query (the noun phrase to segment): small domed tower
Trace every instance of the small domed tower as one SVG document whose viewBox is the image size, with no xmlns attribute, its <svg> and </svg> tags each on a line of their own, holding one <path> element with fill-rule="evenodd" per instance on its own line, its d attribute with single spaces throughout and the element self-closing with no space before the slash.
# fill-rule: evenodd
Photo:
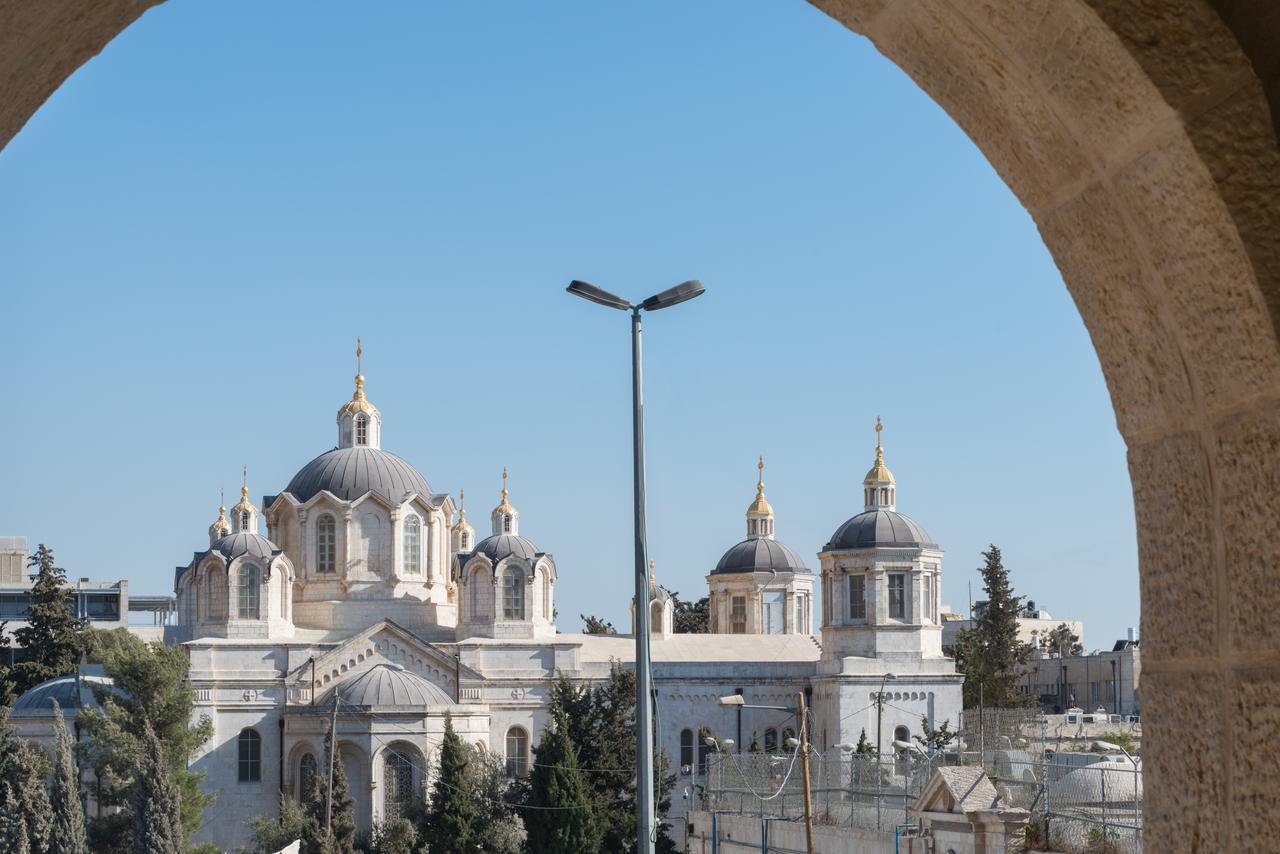
<svg viewBox="0 0 1280 854">
<path fill-rule="evenodd" d="M 755 498 L 746 511 L 747 538 L 726 551 L 713 571 L 707 576 L 710 600 L 710 632 L 726 634 L 811 634 L 811 604 L 814 576 L 795 551 L 775 539 L 775 513 L 764 494 L 763 473 L 764 462 L 762 455 L 757 462 L 758 475 Z"/>
<path fill-rule="evenodd" d="M 896 507 L 896 480 L 885 464 L 881 439 L 883 427 L 881 419 L 877 416 L 875 429 L 877 436 L 877 443 L 875 451 L 875 461 L 864 479 L 864 511 L 878 510 L 894 511 Z"/>
<path fill-rule="evenodd" d="M 248 499 L 247 478 L 247 464 L 243 470 L 243 477 L 240 501 L 232 509 L 232 532 L 237 533 L 251 533 L 256 534 L 258 530 L 258 508 Z"/>
<path fill-rule="evenodd" d="M 215 522 L 210 525 L 208 530 L 210 546 L 219 539 L 231 533 L 231 524 L 226 515 L 225 498 L 222 490 L 220 490 L 220 498 L 219 515 Z"/>
<path fill-rule="evenodd" d="M 519 512 L 510 503 L 508 499 L 507 481 L 508 475 L 505 465 L 502 471 L 502 480 L 501 501 L 491 512 L 492 536 L 519 536 Z"/>
<path fill-rule="evenodd" d="M 458 521 L 451 527 L 451 549 L 452 553 L 470 552 L 475 544 L 475 533 L 473 528 L 466 519 L 465 502 L 465 490 L 459 489 L 459 514 Z"/>
<path fill-rule="evenodd" d="M 674 597 L 666 588 L 656 583 L 654 571 L 654 561 L 650 560 L 649 575 L 650 635 L 668 639 L 674 632 Z M 633 596 L 630 605 L 632 636 L 637 632 L 635 600 Z"/>
<path fill-rule="evenodd" d="M 342 406 L 337 413 L 337 422 L 339 429 L 339 448 L 357 447 L 380 448 L 380 432 L 382 417 L 377 407 L 367 400 L 364 389 L 365 380 L 361 371 L 362 347 L 358 336 L 357 343 L 357 372 L 355 378 L 355 389 L 352 399 Z"/>
</svg>

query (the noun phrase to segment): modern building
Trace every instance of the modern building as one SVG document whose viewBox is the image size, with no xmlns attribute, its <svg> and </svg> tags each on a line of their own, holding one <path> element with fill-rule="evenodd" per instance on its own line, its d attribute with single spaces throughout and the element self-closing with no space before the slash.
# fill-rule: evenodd
<svg viewBox="0 0 1280 854">
<path fill-rule="evenodd" d="M 1131 633 L 1128 639 L 1116 641 L 1111 650 L 1061 657 L 1045 653 L 1036 656 L 1018 668 L 1021 680 L 1018 686 L 1023 693 L 1035 697 L 1045 712 L 1061 713 L 1074 706 L 1091 713 L 1101 707 L 1109 713 L 1127 717 L 1141 715 L 1140 687 L 1141 671 L 1140 646 Z"/>
<path fill-rule="evenodd" d="M 1083 622 L 1079 620 L 1054 618 L 1047 610 L 1035 607 L 1034 603 L 1028 603 L 1028 607 L 1024 609 L 1017 619 L 1019 640 L 1036 648 L 1040 647 L 1050 632 L 1065 624 L 1083 643 L 1084 637 Z M 974 627 L 974 621 L 960 614 L 952 613 L 948 607 L 943 615 L 943 625 L 942 643 L 945 648 L 950 649 L 954 647 L 958 633 L 962 630 Z M 974 617 L 979 617 L 987 602 L 981 601 L 974 603 Z"/>
<path fill-rule="evenodd" d="M 604 680 L 615 662 L 632 665 L 634 642 L 630 637 L 559 632 L 554 597 L 562 573 L 582 584 L 583 568 L 559 566 L 512 500 L 505 469 L 488 536 L 478 539 L 459 498 L 433 490 L 415 466 L 382 448 L 383 416 L 367 398 L 358 360 L 354 394 L 336 413 L 336 446 L 303 465 L 282 490 L 253 503 L 246 476 L 237 505 L 220 509 L 199 550 L 175 572 L 177 623 L 163 628 L 167 642 L 184 644 L 197 697 L 196 716 L 210 715 L 215 733 L 192 764 L 218 796 L 196 838 L 230 849 L 248 842 L 247 819 L 275 809 L 278 790 L 304 796 L 324 758 L 324 739 L 336 714 L 338 752 L 349 779 L 361 829 L 396 814 L 409 799 L 420 797 L 431 776 L 448 714 L 464 740 L 503 755 L 512 774 L 525 774 L 546 719 L 550 688 L 560 672 L 576 679 Z M 775 510 L 765 498 L 761 460 L 755 498 L 746 511 L 746 539 L 730 547 L 708 576 L 713 634 L 673 634 L 671 598 L 655 579 L 648 605 L 656 612 L 652 649 L 659 743 L 689 785 L 708 749 L 698 734 L 703 726 L 743 747 L 743 730 L 777 741 L 794 718 L 769 710 L 732 710 L 718 700 L 739 693 L 748 704 L 794 707 L 800 693 L 810 696 L 813 742 L 819 750 L 872 733 L 881 712 L 885 741 L 919 731 L 921 720 L 958 722 L 962 679 L 942 654 L 939 585 L 943 553 L 919 524 L 895 510 L 897 484 L 885 464 L 878 424 L 875 462 L 864 482 L 864 509 L 841 525 L 819 554 L 821 584 L 797 552 L 775 540 Z M 813 595 L 824 596 L 822 634 L 812 634 Z M 676 798 L 670 817 L 680 834 L 688 801 Z M 24 719 L 39 720 L 41 704 L 26 703 Z M 887 682 L 886 695 L 878 710 L 873 695 Z"/>
</svg>

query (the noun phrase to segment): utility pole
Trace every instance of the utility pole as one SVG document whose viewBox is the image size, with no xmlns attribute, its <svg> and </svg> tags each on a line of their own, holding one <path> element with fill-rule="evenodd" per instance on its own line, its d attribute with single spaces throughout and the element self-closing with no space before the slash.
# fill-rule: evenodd
<svg viewBox="0 0 1280 854">
<path fill-rule="evenodd" d="M 326 814 L 325 825 L 327 837 L 332 838 L 332 810 L 334 775 L 334 766 L 336 751 L 336 724 L 338 704 L 338 691 L 334 691 L 329 744 L 328 769 L 328 780 L 326 800 Z"/>
<path fill-rule="evenodd" d="M 804 807 L 807 854 L 814 854 L 813 835 L 812 808 L 809 760 L 809 744 L 807 718 L 806 699 L 804 693 L 800 692 L 798 696 L 798 704 L 800 743 L 802 766 Z"/>
</svg>

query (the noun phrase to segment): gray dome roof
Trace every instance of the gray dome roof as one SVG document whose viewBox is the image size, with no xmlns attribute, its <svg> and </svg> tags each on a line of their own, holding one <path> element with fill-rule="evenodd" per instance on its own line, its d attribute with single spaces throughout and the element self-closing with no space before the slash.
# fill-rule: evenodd
<svg viewBox="0 0 1280 854">
<path fill-rule="evenodd" d="M 778 541 L 765 538 L 745 540 L 731 547 L 721 558 L 712 574 L 750 572 L 810 572 L 804 565 L 803 560 L 793 549 Z"/>
<path fill-rule="evenodd" d="M 53 703 L 56 701 L 63 713 L 73 717 L 81 706 L 81 696 L 82 678 L 87 689 L 89 683 L 95 683 L 104 687 L 113 686 L 112 680 L 104 675 L 88 675 L 68 674 L 39 683 L 20 696 L 11 707 L 11 714 L 15 716 L 28 716 L 37 717 L 52 716 Z M 99 705 L 90 694 L 87 705 L 95 708 Z M 100 665 L 92 669 L 101 670 Z"/>
<path fill-rule="evenodd" d="M 279 553 L 280 549 L 266 537 L 260 534 L 252 532 L 238 532 L 223 537 L 214 542 L 209 551 L 218 551 L 229 562 L 245 554 L 268 563 L 274 554 Z"/>
<path fill-rule="evenodd" d="M 424 477 L 410 463 L 389 452 L 369 447 L 347 447 L 330 450 L 307 463 L 292 479 L 285 490 L 300 502 L 306 502 L 324 489 L 345 501 L 354 501 L 370 491 L 393 505 L 399 505 L 407 493 L 416 493 L 428 499 L 432 493 Z"/>
<path fill-rule="evenodd" d="M 506 534 L 487 537 L 476 544 L 473 554 L 484 554 L 495 564 L 507 557 L 512 555 L 532 561 L 539 552 L 536 546 L 528 540 L 520 536 Z"/>
<path fill-rule="evenodd" d="M 454 699 L 439 687 L 398 665 L 381 663 L 359 676 L 336 687 L 340 703 L 352 706 L 373 707 L 412 707 L 454 705 Z"/>
<path fill-rule="evenodd" d="M 938 548 L 922 526 L 905 515 L 893 511 L 873 510 L 859 514 L 842 524 L 823 549 L 857 549 L 879 547 Z"/>
</svg>

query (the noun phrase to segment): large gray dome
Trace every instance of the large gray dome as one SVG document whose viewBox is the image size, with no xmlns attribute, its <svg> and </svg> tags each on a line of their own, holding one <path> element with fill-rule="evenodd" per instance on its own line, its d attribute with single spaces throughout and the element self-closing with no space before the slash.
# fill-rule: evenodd
<svg viewBox="0 0 1280 854">
<path fill-rule="evenodd" d="M 66 716 L 75 716 L 82 705 L 82 687 L 88 689 L 92 683 L 115 691 L 112 680 L 106 676 L 101 665 L 82 665 L 80 673 L 64 675 L 37 684 L 21 695 L 12 705 L 10 715 L 22 717 L 39 717 L 52 716 L 55 701 Z M 85 704 L 92 708 L 97 708 L 98 704 L 91 692 L 86 692 Z"/>
<path fill-rule="evenodd" d="M 370 707 L 414 707 L 454 705 L 454 699 L 443 690 L 414 673 L 394 664 L 382 663 L 375 666 L 365 673 L 349 681 L 339 685 L 336 689 L 340 703 L 347 706 Z"/>
<path fill-rule="evenodd" d="M 415 493 L 427 499 L 432 493 L 425 479 L 412 465 L 395 455 L 380 449 L 365 447 L 347 447 L 330 450 L 307 463 L 292 479 L 285 490 L 300 502 L 305 502 L 325 489 L 343 501 L 353 501 L 371 491 L 392 505 L 399 505 L 407 494 Z"/>
<path fill-rule="evenodd" d="M 804 565 L 802 558 L 793 549 L 778 541 L 765 538 L 745 540 L 731 547 L 721 558 L 712 574 L 750 572 L 811 572 Z"/>
<path fill-rule="evenodd" d="M 532 561 L 539 552 L 536 546 L 528 540 L 519 536 L 507 534 L 508 535 L 495 535 L 485 538 L 476 544 L 473 554 L 484 554 L 495 564 L 507 557 L 512 555 Z"/>
<path fill-rule="evenodd" d="M 251 532 L 238 532 L 219 538 L 211 547 L 210 551 L 218 551 L 228 563 L 243 555 L 269 562 L 273 555 L 279 553 L 280 549 L 266 537 L 260 534 Z"/>
<path fill-rule="evenodd" d="M 844 549 L 858 549 L 880 547 L 922 548 L 937 549 L 936 545 L 920 524 L 899 512 L 883 510 L 871 510 L 857 515 L 841 525 L 823 550 Z"/>
</svg>

